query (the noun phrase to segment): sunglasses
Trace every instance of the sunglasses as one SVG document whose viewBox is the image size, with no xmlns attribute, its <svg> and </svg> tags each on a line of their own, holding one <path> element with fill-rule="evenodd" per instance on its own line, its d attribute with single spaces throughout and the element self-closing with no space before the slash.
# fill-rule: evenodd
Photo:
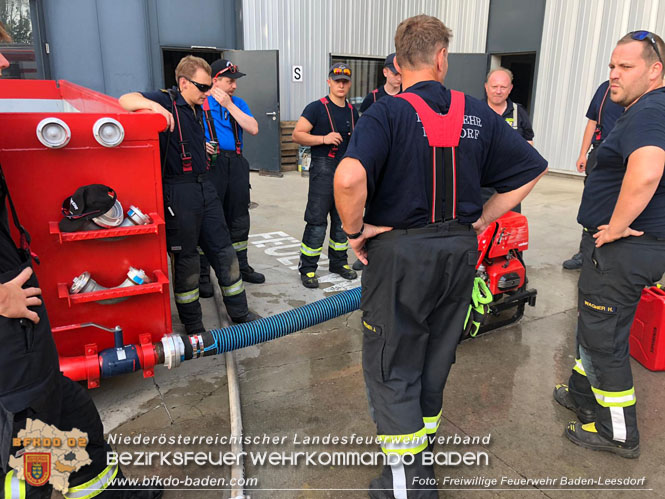
<svg viewBox="0 0 665 499">
<path fill-rule="evenodd" d="M 655 52 L 661 64 L 663 64 L 663 60 L 659 51 L 657 42 L 651 32 L 644 30 L 640 30 L 642 31 L 637 31 L 630 33 L 632 39 L 638 41 L 642 41 L 646 40 L 649 41 Z"/>
<path fill-rule="evenodd" d="M 214 77 L 216 78 L 220 75 L 226 72 L 228 72 L 232 74 L 238 72 L 238 66 L 236 65 L 230 65 L 225 68 L 217 73 Z"/>
<path fill-rule="evenodd" d="M 331 73 L 335 75 L 338 75 L 343 74 L 349 76 L 351 76 L 351 70 L 348 68 L 342 68 L 336 67 L 335 69 L 334 67 Z"/>
<path fill-rule="evenodd" d="M 193 84 L 200 92 L 205 93 L 209 91 L 212 87 L 212 85 L 210 84 L 204 84 L 196 82 L 188 78 L 186 78 L 189 82 Z"/>
</svg>

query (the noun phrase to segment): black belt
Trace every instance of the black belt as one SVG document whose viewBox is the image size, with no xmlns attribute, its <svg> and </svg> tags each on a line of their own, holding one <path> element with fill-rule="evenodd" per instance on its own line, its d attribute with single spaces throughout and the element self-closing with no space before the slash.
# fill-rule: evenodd
<svg viewBox="0 0 665 499">
<path fill-rule="evenodd" d="M 169 184 L 199 183 L 204 183 L 207 179 L 208 175 L 206 172 L 201 174 L 185 174 L 174 176 L 170 176 L 164 177 L 163 182 Z"/>
<path fill-rule="evenodd" d="M 226 156 L 224 157 L 232 158 L 241 156 L 243 154 L 238 154 L 235 150 L 231 151 L 232 150 L 220 150 L 220 154 Z"/>
<path fill-rule="evenodd" d="M 453 232 L 458 233 L 475 233 L 471 224 L 460 223 L 459 221 L 455 220 L 453 221 L 428 224 L 421 227 L 405 229 L 394 229 L 390 231 L 382 233 L 374 237 L 374 239 L 388 239 L 410 235 L 432 233 L 440 232 L 445 233 L 449 233 Z"/>
</svg>

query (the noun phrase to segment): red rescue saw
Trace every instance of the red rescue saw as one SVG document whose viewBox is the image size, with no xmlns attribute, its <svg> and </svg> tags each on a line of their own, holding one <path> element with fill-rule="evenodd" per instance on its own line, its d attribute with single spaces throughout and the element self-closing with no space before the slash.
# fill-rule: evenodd
<svg viewBox="0 0 665 499">
<path fill-rule="evenodd" d="M 479 254 L 476 266 L 477 276 L 483 280 L 493 295 L 493 299 L 489 305 L 489 313 L 478 332 L 480 334 L 514 323 L 521 319 L 526 305 L 535 306 L 537 291 L 533 289 L 527 289 L 528 280 L 522 254 L 528 247 L 528 221 L 524 215 L 512 211 L 505 214 L 487 227 L 478 237 L 478 246 Z"/>
</svg>

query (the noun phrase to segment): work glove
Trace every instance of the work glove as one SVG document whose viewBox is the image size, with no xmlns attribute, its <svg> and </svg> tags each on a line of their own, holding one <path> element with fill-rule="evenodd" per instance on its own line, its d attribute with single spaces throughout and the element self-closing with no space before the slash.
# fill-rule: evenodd
<svg viewBox="0 0 665 499">
<path fill-rule="evenodd" d="M 463 339 L 469 337 L 475 337 L 490 311 L 489 305 L 493 300 L 493 296 L 484 280 L 479 277 L 475 277 L 472 292 L 471 303 L 468 309 L 464 325 Z"/>
</svg>

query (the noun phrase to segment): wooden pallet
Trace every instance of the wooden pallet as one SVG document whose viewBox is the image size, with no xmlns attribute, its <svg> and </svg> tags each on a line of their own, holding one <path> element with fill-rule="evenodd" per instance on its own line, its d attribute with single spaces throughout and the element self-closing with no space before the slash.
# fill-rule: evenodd
<svg viewBox="0 0 665 499">
<path fill-rule="evenodd" d="M 280 139 L 281 147 L 281 160 L 280 171 L 296 171 L 298 168 L 298 151 L 299 145 L 293 142 L 291 137 L 297 121 L 282 121 L 280 124 L 281 135 Z"/>
</svg>

